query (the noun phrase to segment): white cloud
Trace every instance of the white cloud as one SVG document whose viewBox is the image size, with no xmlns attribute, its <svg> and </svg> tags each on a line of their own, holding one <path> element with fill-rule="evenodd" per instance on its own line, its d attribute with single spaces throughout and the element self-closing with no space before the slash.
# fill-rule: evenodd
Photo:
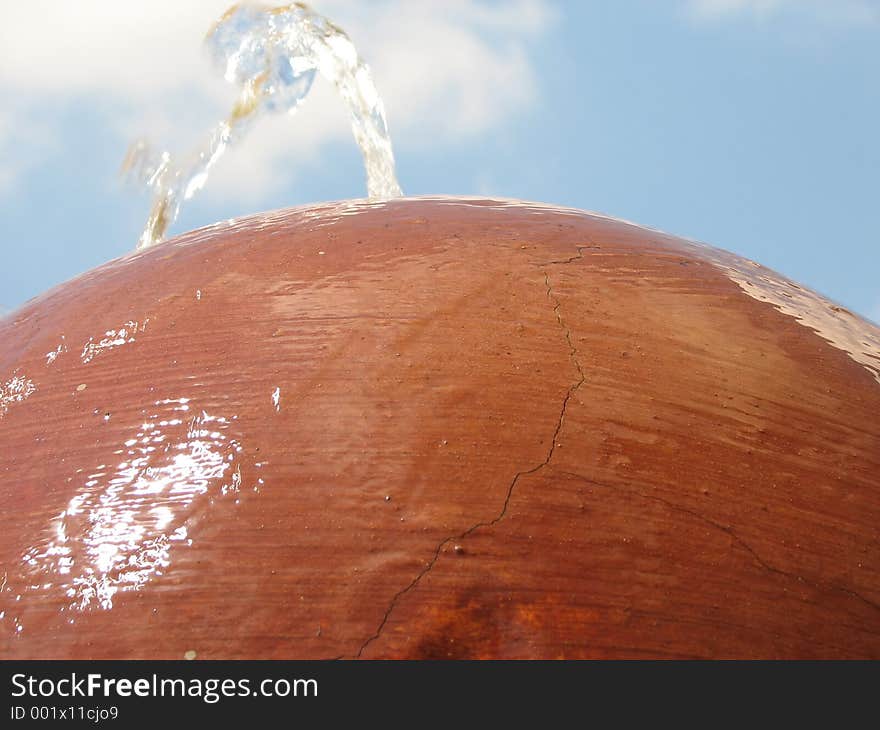
<svg viewBox="0 0 880 730">
<path fill-rule="evenodd" d="M 867 27 L 880 25 L 880 8 L 875 0 L 687 0 L 687 7 L 692 17 L 702 21 L 715 21 L 736 18 L 744 18 L 763 24 L 779 19 L 791 19 L 802 22 L 814 23 L 824 27 Z"/>
<path fill-rule="evenodd" d="M 51 141 L 52 137 L 43 119 L 28 119 L 26 124 L 21 123 L 26 116 L 23 112 L 20 104 L 14 99 L 8 101 L 5 109 L 0 109 L 0 196 L 11 192 L 16 182 L 27 170 L 40 162 L 50 151 L 52 147 Z"/>
<path fill-rule="evenodd" d="M 235 92 L 217 77 L 201 50 L 201 41 L 210 25 L 234 0 L 76 0 L 32 0 L 6 5 L 0 31 L 0 92 L 19 101 L 15 109 L 5 114 L 6 136 L 0 127 L 0 155 L 16 148 L 8 131 L 32 128 L 35 108 L 44 100 L 89 100 L 104 109 L 112 128 L 124 137 L 146 136 L 157 146 L 185 150 L 201 139 L 230 108 Z M 542 0 L 489 3 L 478 0 L 388 0 L 366 3 L 349 0 L 315 0 L 313 7 L 345 28 L 372 69 L 387 110 L 394 143 L 437 145 L 468 135 L 482 134 L 535 102 L 539 88 L 529 56 L 530 44 L 547 32 L 554 20 L 554 11 Z M 247 191 L 253 197 L 291 175 L 297 164 L 317 159 L 323 146 L 351 138 L 346 113 L 327 85 L 319 82 L 295 118 L 264 119 L 260 135 L 253 134 L 219 166 L 204 194 L 222 197 Z M 0 157 L 0 185 L 9 184 L 21 170 L 21 161 Z M 47 139 L 64 137 L 64 128 L 42 129 Z"/>
</svg>

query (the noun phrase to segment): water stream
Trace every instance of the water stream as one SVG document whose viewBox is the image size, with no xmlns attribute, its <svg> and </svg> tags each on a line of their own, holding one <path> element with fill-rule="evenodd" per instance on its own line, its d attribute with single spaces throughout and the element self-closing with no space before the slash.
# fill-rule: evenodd
<svg viewBox="0 0 880 730">
<path fill-rule="evenodd" d="M 295 3 L 288 6 L 274 7 L 245 4 L 232 6 L 210 30 L 205 40 L 210 55 L 226 80 L 240 87 L 240 95 L 230 114 L 215 127 L 204 145 L 183 160 L 174 160 L 168 152 L 157 153 L 142 140 L 131 145 L 122 169 L 154 191 L 152 208 L 137 247 L 146 248 L 162 241 L 169 227 L 178 217 L 181 205 L 203 187 L 212 168 L 230 145 L 241 139 L 256 119 L 264 113 L 294 113 L 309 91 L 317 73 L 333 84 L 349 109 L 353 133 L 362 153 L 366 170 L 368 198 L 383 199 L 400 196 L 402 192 L 396 178 L 394 159 L 382 101 L 373 82 L 371 72 L 344 31 L 303 3 Z"/>
</svg>

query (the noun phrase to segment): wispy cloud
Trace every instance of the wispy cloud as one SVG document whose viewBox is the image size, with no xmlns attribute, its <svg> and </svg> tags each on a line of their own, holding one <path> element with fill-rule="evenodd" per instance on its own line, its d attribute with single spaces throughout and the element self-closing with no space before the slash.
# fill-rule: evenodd
<svg viewBox="0 0 880 730">
<path fill-rule="evenodd" d="M 100 107 L 110 129 L 123 137 L 148 136 L 160 146 L 188 147 L 228 111 L 235 93 L 217 78 L 201 51 L 201 41 L 212 22 L 233 0 L 79 0 L 75 3 L 52 0 L 31 0 L 4 7 L 4 21 L 0 26 L 0 93 L 18 101 L 0 120 L 0 186 L 9 184 L 25 169 L 23 156 L 17 152 L 16 135 L 34 127 L 34 111 L 41 103 L 90 100 Z M 517 0 L 511 2 L 388 0 L 366 3 L 349 0 L 317 0 L 312 6 L 345 27 L 372 68 L 385 102 L 393 138 L 396 143 L 441 145 L 465 136 L 483 134 L 536 101 L 539 89 L 530 55 L 531 45 L 545 35 L 555 19 L 552 7 L 541 0 Z M 325 145 L 350 138 L 346 113 L 328 85 L 319 83 L 296 118 L 267 119 L 262 130 L 220 165 L 205 194 L 221 197 L 234 194 L 240 199 L 243 189 L 256 196 L 301 164 L 317 157 Z M 42 128 L 46 143 L 63 130 Z"/>
<path fill-rule="evenodd" d="M 712 22 L 722 20 L 743 19 L 766 25 L 779 20 L 791 20 L 816 24 L 826 27 L 863 27 L 880 25 L 880 7 L 875 0 L 686 0 L 686 6 L 689 13 L 695 20 Z"/>
<path fill-rule="evenodd" d="M 37 164 L 50 151 L 51 145 L 50 141 L 51 137 L 42 123 L 36 119 L 29 120 L 29 124 L 22 124 L 22 117 L 19 104 L 10 98 L 4 109 L 0 109 L 0 196 L 12 192 L 17 180 L 30 168 Z"/>
</svg>

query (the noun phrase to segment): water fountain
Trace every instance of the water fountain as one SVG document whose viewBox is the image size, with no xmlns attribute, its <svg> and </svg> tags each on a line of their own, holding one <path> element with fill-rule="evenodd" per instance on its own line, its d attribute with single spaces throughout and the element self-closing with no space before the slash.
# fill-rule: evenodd
<svg viewBox="0 0 880 730">
<path fill-rule="evenodd" d="M 4 657 L 140 658 L 873 657 L 880 655 L 880 554 L 874 537 L 880 506 L 880 338 L 877 327 L 778 274 L 727 252 L 594 213 L 506 199 L 400 198 L 381 100 L 346 34 L 299 3 L 282 9 L 234 8 L 209 33 L 209 46 L 242 95 L 232 112 L 188 162 L 135 147 L 128 166 L 154 189 L 155 201 L 137 250 L 48 292 L 0 322 L 0 491 L 11 519 L 0 533 L 0 647 Z M 330 80 L 346 100 L 366 163 L 369 199 L 300 207 L 223 222 L 164 240 L 166 230 L 224 152 L 260 113 L 297 110 L 316 73 Z"/>
</svg>

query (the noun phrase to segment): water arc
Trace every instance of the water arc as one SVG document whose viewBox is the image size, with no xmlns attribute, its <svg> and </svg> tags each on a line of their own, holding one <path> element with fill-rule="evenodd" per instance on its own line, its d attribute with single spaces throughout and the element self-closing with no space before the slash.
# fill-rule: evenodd
<svg viewBox="0 0 880 730">
<path fill-rule="evenodd" d="M 168 151 L 156 152 L 144 141 L 135 142 L 130 148 L 123 164 L 124 171 L 154 191 L 151 210 L 136 248 L 146 248 L 162 241 L 170 225 L 177 219 L 182 204 L 203 187 L 212 168 L 230 145 L 243 138 L 255 120 L 265 113 L 294 113 L 310 91 L 316 74 L 320 74 L 335 87 L 349 110 L 353 134 L 363 156 L 369 199 L 386 199 L 403 195 L 396 176 L 393 152 L 383 103 L 374 84 L 371 72 L 346 33 L 330 20 L 316 13 L 304 3 L 295 3 L 287 6 L 271 7 L 249 4 L 234 5 L 213 25 L 205 40 L 208 52 L 226 80 L 240 87 L 239 96 L 229 115 L 213 129 L 205 144 L 181 161 L 174 160 Z"/>
</svg>

